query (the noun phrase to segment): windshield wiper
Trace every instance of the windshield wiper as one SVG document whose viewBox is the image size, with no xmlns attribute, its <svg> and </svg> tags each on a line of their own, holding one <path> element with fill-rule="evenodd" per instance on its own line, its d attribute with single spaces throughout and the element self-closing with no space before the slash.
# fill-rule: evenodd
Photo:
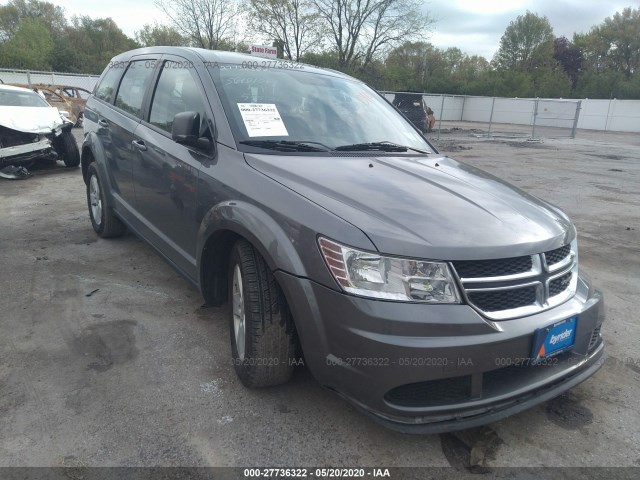
<svg viewBox="0 0 640 480">
<path fill-rule="evenodd" d="M 277 140 L 244 140 L 239 142 L 240 144 L 286 152 L 315 152 L 330 151 L 331 149 L 322 143 L 310 141 L 299 141 Z"/>
<path fill-rule="evenodd" d="M 405 152 L 408 150 L 412 150 L 419 153 L 428 154 L 432 152 L 411 147 L 400 145 L 387 141 L 383 141 L 381 142 L 363 143 L 339 146 L 334 149 L 336 151 L 375 151 L 375 150 L 387 152 Z"/>
</svg>

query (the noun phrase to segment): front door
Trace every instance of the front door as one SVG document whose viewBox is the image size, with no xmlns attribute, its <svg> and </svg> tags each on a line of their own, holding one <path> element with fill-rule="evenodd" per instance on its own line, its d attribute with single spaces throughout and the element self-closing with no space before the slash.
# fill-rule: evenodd
<svg viewBox="0 0 640 480">
<path fill-rule="evenodd" d="M 133 144 L 137 152 L 133 168 L 137 209 L 144 234 L 181 270 L 195 280 L 196 276 L 196 241 L 198 228 L 197 213 L 197 186 L 198 172 L 202 164 L 208 157 L 206 153 L 177 143 L 171 137 L 173 118 L 178 112 L 195 111 L 200 113 L 201 125 L 206 125 L 201 131 L 201 136 L 210 136 L 205 119 L 207 115 L 206 101 L 202 93 L 200 80 L 194 69 L 185 68 L 185 61 L 163 60 L 151 102 L 148 118 L 139 125 L 135 132 Z"/>
</svg>

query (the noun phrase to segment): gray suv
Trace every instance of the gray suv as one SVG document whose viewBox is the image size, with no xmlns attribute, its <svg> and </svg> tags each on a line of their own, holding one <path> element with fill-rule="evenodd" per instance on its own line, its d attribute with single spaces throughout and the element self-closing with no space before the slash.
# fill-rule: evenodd
<svg viewBox="0 0 640 480">
<path fill-rule="evenodd" d="M 241 383 L 252 388 L 286 383 L 297 365 L 304 363 L 320 384 L 334 390 L 376 420 L 393 429 L 414 433 L 449 431 L 492 422 L 556 396 L 592 376 L 606 358 L 600 332 L 604 312 L 602 296 L 578 269 L 577 235 L 573 224 L 561 210 L 487 173 L 440 154 L 407 119 L 377 92 L 341 73 L 310 66 L 231 53 L 185 48 L 156 47 L 130 51 L 113 58 L 86 104 L 81 162 L 92 226 L 100 237 L 115 237 L 129 229 L 154 247 L 169 263 L 200 290 L 208 305 L 228 305 L 233 364 Z"/>
</svg>

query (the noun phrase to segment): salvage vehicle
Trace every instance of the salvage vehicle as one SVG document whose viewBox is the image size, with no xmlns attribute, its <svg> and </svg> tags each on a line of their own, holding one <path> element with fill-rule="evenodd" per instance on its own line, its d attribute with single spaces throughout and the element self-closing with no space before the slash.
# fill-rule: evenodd
<svg viewBox="0 0 640 480">
<path fill-rule="evenodd" d="M 82 126 L 82 117 L 84 109 L 84 103 L 76 105 L 69 96 L 65 95 L 59 87 L 55 86 L 40 84 L 34 84 L 30 85 L 14 83 L 13 86 L 29 89 L 37 93 L 51 105 L 57 108 L 61 115 L 78 127 Z"/>
<path fill-rule="evenodd" d="M 89 90 L 79 87 L 64 85 L 48 85 L 54 92 L 65 100 L 70 107 L 70 111 L 75 119 L 75 127 L 81 127 L 82 125 L 85 105 L 88 97 L 91 93 Z"/>
<path fill-rule="evenodd" d="M 595 374 L 606 358 L 600 332 L 604 314 L 603 297 L 579 268 L 576 227 L 562 210 L 478 169 L 440 154 L 389 102 L 365 84 L 342 73 L 287 61 L 262 59 L 234 53 L 175 47 L 155 47 L 130 51 L 113 58 L 86 104 L 82 164 L 90 221 L 99 237 L 117 237 L 128 229 L 145 240 L 201 292 L 208 305 L 227 305 L 233 366 L 241 382 L 248 387 L 265 387 L 287 382 L 298 363 L 304 363 L 320 384 L 335 391 L 380 423 L 402 432 L 421 433 L 457 430 L 495 421 L 557 396 Z"/>
<path fill-rule="evenodd" d="M 395 93 L 392 103 L 406 118 L 423 133 L 429 133 L 433 128 L 435 121 L 433 114 L 433 110 L 426 104 L 422 93 L 402 92 Z"/>
<path fill-rule="evenodd" d="M 74 123 L 68 121 L 58 110 L 47 103 L 40 95 L 29 89 L 6 85 L 0 85 L 0 167 L 7 165 L 26 165 L 34 162 L 63 160 L 67 167 L 77 167 L 80 163 L 80 155 L 77 143 L 71 132 Z"/>
</svg>

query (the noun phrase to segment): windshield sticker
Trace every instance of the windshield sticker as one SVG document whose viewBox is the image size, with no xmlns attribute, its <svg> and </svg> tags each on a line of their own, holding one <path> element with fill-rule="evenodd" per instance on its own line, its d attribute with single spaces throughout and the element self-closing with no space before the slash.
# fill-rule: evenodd
<svg viewBox="0 0 640 480">
<path fill-rule="evenodd" d="M 244 124 L 250 137 L 279 136 L 288 136 L 288 133 L 275 104 L 251 103 L 238 103 L 238 107 L 240 111 Z"/>
</svg>

